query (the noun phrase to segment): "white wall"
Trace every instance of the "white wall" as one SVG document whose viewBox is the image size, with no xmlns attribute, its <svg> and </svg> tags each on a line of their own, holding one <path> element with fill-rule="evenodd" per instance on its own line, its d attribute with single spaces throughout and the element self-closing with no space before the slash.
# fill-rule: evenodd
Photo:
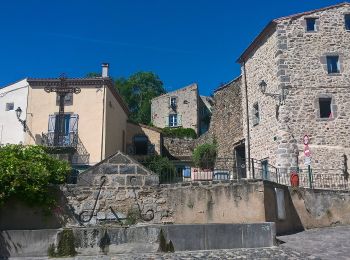
<svg viewBox="0 0 350 260">
<path fill-rule="evenodd" d="M 28 84 L 26 79 L 22 80 L 17 82 L 0 89 L 0 143 L 1 145 L 9 143 L 14 144 L 24 143 L 24 134 L 23 127 L 17 118 L 15 111 L 19 106 L 22 110 L 21 120 L 26 120 L 27 101 L 28 91 Z M 14 109 L 10 111 L 6 111 L 6 104 L 14 102 Z"/>
</svg>

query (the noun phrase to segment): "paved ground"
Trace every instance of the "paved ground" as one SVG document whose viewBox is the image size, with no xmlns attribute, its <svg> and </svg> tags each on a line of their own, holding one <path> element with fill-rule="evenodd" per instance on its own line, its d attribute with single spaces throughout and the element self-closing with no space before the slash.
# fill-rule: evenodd
<svg viewBox="0 0 350 260">
<path fill-rule="evenodd" d="M 280 245 L 280 247 L 287 248 L 300 251 L 322 259 L 331 259 L 333 260 L 350 259 L 350 226 L 337 226 L 339 227 L 334 227 L 318 229 L 314 229 L 306 231 L 292 235 L 279 237 L 277 238 L 287 243 Z"/>
<path fill-rule="evenodd" d="M 173 253 L 162 254 L 158 253 L 136 254 L 123 254 L 115 256 L 78 256 L 74 258 L 57 258 L 57 260 L 96 260 L 94 259 L 103 260 L 163 260 L 170 259 L 174 260 L 185 259 L 187 260 L 192 259 L 210 259 L 208 260 L 217 259 L 255 259 L 253 260 L 260 259 L 319 259 L 302 253 L 295 252 L 287 248 L 272 247 L 274 248 L 245 249 L 218 250 L 196 251 L 177 252 Z M 34 259 L 38 260 L 39 258 L 19 258 L 19 259 L 34 260 Z M 48 259 L 46 258 L 40 258 L 41 259 Z M 16 259 L 15 257 L 10 259 Z"/>
</svg>

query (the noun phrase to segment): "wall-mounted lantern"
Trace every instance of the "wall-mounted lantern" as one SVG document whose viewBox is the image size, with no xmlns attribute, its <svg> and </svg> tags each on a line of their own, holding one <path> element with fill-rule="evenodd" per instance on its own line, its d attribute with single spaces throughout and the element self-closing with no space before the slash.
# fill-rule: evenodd
<svg viewBox="0 0 350 260">
<path fill-rule="evenodd" d="M 22 124 L 23 128 L 23 131 L 26 132 L 27 130 L 26 120 L 23 120 L 20 118 L 22 113 L 22 109 L 19 107 L 15 110 L 18 121 Z"/>
<path fill-rule="evenodd" d="M 267 96 L 273 97 L 275 99 L 279 101 L 279 105 L 280 104 L 284 101 L 287 94 L 288 94 L 288 90 L 287 88 L 283 88 L 281 89 L 281 93 L 268 93 L 266 92 L 267 84 L 263 79 L 259 84 L 259 89 L 261 93 Z"/>
</svg>

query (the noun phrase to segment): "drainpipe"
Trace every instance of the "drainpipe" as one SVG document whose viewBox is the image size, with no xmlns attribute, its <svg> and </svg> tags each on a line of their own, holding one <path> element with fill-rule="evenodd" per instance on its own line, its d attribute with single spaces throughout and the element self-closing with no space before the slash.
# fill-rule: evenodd
<svg viewBox="0 0 350 260">
<path fill-rule="evenodd" d="M 105 128 L 105 108 L 106 96 L 105 98 L 106 90 L 106 86 L 104 81 L 103 83 L 103 100 L 102 104 L 103 108 L 102 121 L 102 125 L 101 142 L 101 157 L 100 161 L 104 160 L 103 159 L 104 152 L 105 146 L 105 142 L 104 138 L 105 138 L 104 134 Z"/>
<path fill-rule="evenodd" d="M 245 93 L 246 111 L 246 116 L 247 134 L 247 147 L 248 165 L 248 171 L 250 176 L 251 164 L 250 164 L 251 162 L 250 145 L 250 133 L 249 116 L 249 112 L 248 97 L 248 93 L 247 89 L 248 89 L 246 73 L 246 68 L 245 64 L 246 62 L 247 61 L 243 60 L 244 79 L 245 85 Z"/>
</svg>

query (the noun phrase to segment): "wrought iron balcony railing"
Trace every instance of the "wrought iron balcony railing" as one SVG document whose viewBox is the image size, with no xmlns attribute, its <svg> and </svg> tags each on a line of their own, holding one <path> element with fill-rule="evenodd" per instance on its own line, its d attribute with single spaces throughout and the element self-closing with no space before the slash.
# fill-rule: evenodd
<svg viewBox="0 0 350 260">
<path fill-rule="evenodd" d="M 58 134 L 54 132 L 51 132 L 47 133 L 43 133 L 42 136 L 42 143 L 44 146 L 51 147 L 59 147 L 76 148 L 78 144 L 79 140 L 77 132 L 70 132 L 66 135 L 58 135 Z"/>
</svg>

